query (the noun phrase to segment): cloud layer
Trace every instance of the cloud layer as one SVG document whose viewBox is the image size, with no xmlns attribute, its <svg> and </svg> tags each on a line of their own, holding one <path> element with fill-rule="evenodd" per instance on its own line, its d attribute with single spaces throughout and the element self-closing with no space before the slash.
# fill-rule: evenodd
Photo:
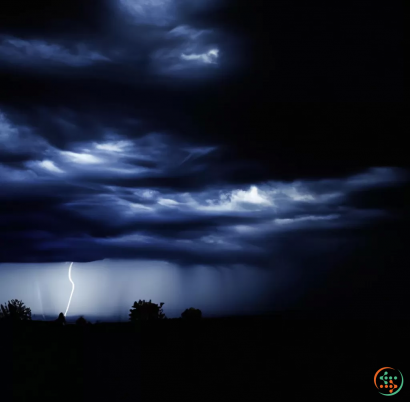
<svg viewBox="0 0 410 402">
<path fill-rule="evenodd" d="M 24 259 L 28 262 L 37 259 L 48 261 L 76 260 L 86 261 L 124 256 L 128 258 L 157 258 L 158 253 L 167 260 L 184 264 L 200 261 L 207 264 L 233 264 L 237 259 L 252 265 L 265 266 L 273 251 L 267 245 L 267 240 L 291 232 L 299 233 L 308 228 L 316 231 L 346 229 L 393 217 L 383 206 L 357 206 L 353 195 L 383 189 L 387 192 L 406 183 L 407 173 L 399 168 L 375 168 L 343 178 L 287 181 L 269 180 L 239 185 L 229 181 L 229 163 L 219 151 L 219 146 L 195 146 L 171 136 L 152 133 L 133 139 L 125 136 L 107 134 L 98 141 L 75 141 L 65 150 L 56 147 L 30 130 L 14 125 L 3 112 L 1 116 L 2 144 L 18 142 L 18 148 L 10 146 L 6 153 L 10 162 L 2 164 L 1 182 L 8 190 L 0 199 L 3 207 L 2 222 L 3 240 L 8 246 L 1 250 L 2 260 Z M 24 253 L 16 253 L 21 247 L 26 248 Z"/>
</svg>

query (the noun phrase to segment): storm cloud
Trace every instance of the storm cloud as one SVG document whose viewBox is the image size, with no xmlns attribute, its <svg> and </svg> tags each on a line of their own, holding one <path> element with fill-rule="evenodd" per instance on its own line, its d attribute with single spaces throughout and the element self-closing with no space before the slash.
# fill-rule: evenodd
<svg viewBox="0 0 410 402">
<path fill-rule="evenodd" d="M 305 281 L 307 273 L 328 272 L 357 253 L 367 254 L 368 242 L 394 248 L 388 237 L 408 222 L 409 175 L 406 164 L 407 154 L 400 144 L 404 109 L 401 103 L 400 56 L 397 43 L 401 28 L 395 23 L 397 9 L 388 5 L 382 14 L 389 29 L 376 22 L 382 18 L 378 6 L 366 13 L 358 7 L 355 20 L 345 9 L 338 20 L 327 7 L 309 10 L 277 5 L 263 14 L 260 2 L 164 0 L 107 0 L 100 2 L 62 2 L 66 6 L 51 4 L 28 12 L 29 4 L 0 6 L 0 262 L 17 264 L 74 262 L 86 263 L 104 260 L 162 261 L 187 269 L 197 266 L 219 269 L 242 267 L 288 276 L 300 284 Z M 332 45 L 324 28 L 332 25 Z M 384 53 L 391 62 L 381 63 L 378 54 Z"/>
</svg>

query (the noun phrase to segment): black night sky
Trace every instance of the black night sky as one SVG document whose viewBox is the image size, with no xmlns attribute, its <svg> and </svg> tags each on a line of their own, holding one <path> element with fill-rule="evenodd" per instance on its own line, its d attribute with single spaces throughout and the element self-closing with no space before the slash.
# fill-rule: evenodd
<svg viewBox="0 0 410 402">
<path fill-rule="evenodd" d="M 202 309 L 204 316 L 265 313 L 298 310 L 305 314 L 334 317 L 404 317 L 404 300 L 408 287 L 409 258 L 405 240 L 409 225 L 409 193 L 408 149 L 405 145 L 404 102 L 404 5 L 395 1 L 354 1 L 332 2 L 236 0 L 105 0 L 35 1 L 0 1 L 0 303 L 13 298 L 23 299 L 37 316 L 64 312 L 71 289 L 66 270 L 73 261 L 72 278 L 76 285 L 69 313 L 111 317 L 126 316 L 133 301 L 143 298 L 165 303 L 164 312 L 171 317 L 192 306 Z"/>
</svg>

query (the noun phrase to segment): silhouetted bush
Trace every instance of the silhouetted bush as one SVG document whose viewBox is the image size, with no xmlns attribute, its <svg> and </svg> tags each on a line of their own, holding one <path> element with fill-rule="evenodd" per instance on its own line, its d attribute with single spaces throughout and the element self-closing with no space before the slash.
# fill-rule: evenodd
<svg viewBox="0 0 410 402">
<path fill-rule="evenodd" d="M 58 317 L 55 321 L 56 324 L 61 325 L 65 325 L 66 323 L 65 317 L 63 313 L 61 312 Z"/>
<path fill-rule="evenodd" d="M 129 318 L 130 316 L 130 321 L 135 322 L 141 320 L 150 320 L 165 319 L 166 317 L 163 312 L 162 307 L 165 303 L 160 303 L 160 305 L 151 302 L 151 300 L 147 302 L 144 300 L 140 300 L 134 303 L 130 311 Z"/>
<path fill-rule="evenodd" d="M 201 310 L 191 307 L 191 308 L 185 310 L 181 315 L 182 318 L 185 319 L 194 320 L 198 320 L 202 318 L 202 314 Z"/>
<path fill-rule="evenodd" d="M 80 326 L 84 326 L 88 324 L 87 323 L 86 319 L 82 316 L 81 316 L 76 320 L 76 324 Z"/>
<path fill-rule="evenodd" d="M 0 304 L 0 319 L 8 319 L 14 321 L 24 321 L 31 320 L 31 309 L 25 306 L 21 300 L 14 299 L 5 304 L 6 305 Z"/>
</svg>

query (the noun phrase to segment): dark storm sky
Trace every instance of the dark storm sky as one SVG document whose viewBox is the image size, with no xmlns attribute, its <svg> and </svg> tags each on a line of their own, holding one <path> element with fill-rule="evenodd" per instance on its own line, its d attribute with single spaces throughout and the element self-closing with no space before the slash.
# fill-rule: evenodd
<svg viewBox="0 0 410 402">
<path fill-rule="evenodd" d="M 302 303 L 320 308 L 332 300 L 343 309 L 347 293 L 352 306 L 361 305 L 365 311 L 386 305 L 379 297 L 383 292 L 391 303 L 402 304 L 407 253 L 403 242 L 408 222 L 409 193 L 406 149 L 403 142 L 403 12 L 401 3 L 372 1 L 334 2 L 181 0 L 5 1 L 0 3 L 0 263 L 30 263 L 91 262 L 105 259 L 159 261 L 175 264 L 182 270 L 198 265 L 218 269 L 241 266 L 283 277 L 288 271 L 296 282 L 293 290 L 305 295 Z"/>
</svg>

